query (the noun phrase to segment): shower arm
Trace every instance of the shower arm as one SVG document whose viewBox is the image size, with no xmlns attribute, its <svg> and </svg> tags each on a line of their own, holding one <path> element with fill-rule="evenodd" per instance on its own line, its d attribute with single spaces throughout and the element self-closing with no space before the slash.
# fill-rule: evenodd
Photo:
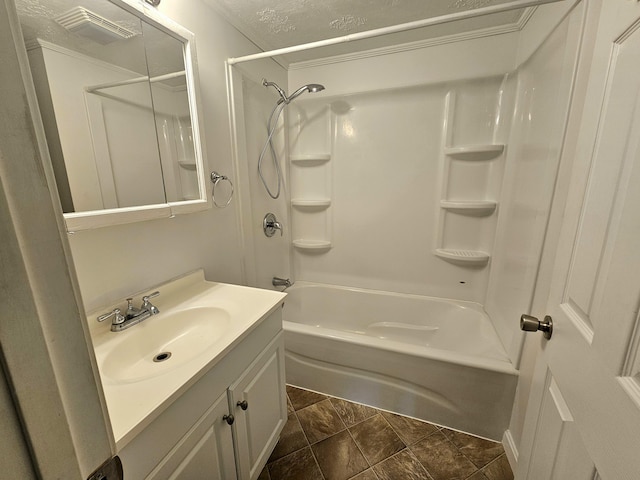
<svg viewBox="0 0 640 480">
<path fill-rule="evenodd" d="M 284 91 L 274 82 L 267 81 L 267 80 L 263 78 L 262 81 L 262 85 L 266 87 L 271 86 L 275 88 L 279 94 L 281 98 L 278 100 L 277 104 L 283 103 L 283 102 L 287 104 L 289 103 L 290 99 L 288 99 Z"/>
</svg>

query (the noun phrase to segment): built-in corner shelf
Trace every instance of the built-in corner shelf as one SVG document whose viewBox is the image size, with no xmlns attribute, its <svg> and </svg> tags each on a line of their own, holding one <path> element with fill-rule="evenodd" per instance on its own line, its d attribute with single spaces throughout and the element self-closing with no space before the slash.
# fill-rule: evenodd
<svg viewBox="0 0 640 480">
<path fill-rule="evenodd" d="M 331 199 L 292 199 L 291 202 L 292 206 L 300 209 L 319 210 L 327 208 L 331 205 Z"/>
<path fill-rule="evenodd" d="M 459 214 L 471 216 L 486 216 L 492 214 L 495 210 L 497 206 L 497 202 L 493 201 L 457 201 L 441 200 L 440 205 L 443 209 Z"/>
<path fill-rule="evenodd" d="M 186 160 L 179 160 L 178 163 L 180 167 L 190 170 L 195 170 L 196 168 L 196 162 L 192 160 L 184 161 Z"/>
<path fill-rule="evenodd" d="M 319 252 L 329 250 L 332 246 L 331 241 L 317 240 L 297 239 L 292 242 L 294 247 L 300 250 Z"/>
<path fill-rule="evenodd" d="M 444 147 L 444 154 L 458 159 L 471 161 L 476 160 L 487 160 L 499 156 L 504 150 L 504 144 L 475 144 L 471 145 L 465 145 L 453 147 Z"/>
<path fill-rule="evenodd" d="M 291 155 L 289 160 L 293 163 L 304 166 L 305 165 L 309 166 L 316 165 L 328 162 L 332 156 L 329 154 L 300 154 L 298 155 Z"/>
<path fill-rule="evenodd" d="M 435 250 L 435 255 L 449 262 L 462 265 L 475 266 L 487 265 L 490 255 L 484 252 L 479 251 L 444 249 L 439 248 Z"/>
</svg>

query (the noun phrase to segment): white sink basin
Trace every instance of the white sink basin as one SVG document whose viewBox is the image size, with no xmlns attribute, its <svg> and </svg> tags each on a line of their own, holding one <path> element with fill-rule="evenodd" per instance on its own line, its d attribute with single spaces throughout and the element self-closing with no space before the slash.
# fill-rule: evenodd
<svg viewBox="0 0 640 480">
<path fill-rule="evenodd" d="M 101 372 L 114 382 L 134 382 L 164 374 L 199 355 L 216 343 L 228 329 L 230 318 L 229 313 L 223 309 L 212 307 L 197 307 L 178 311 L 174 313 L 156 315 L 118 334 L 117 341 L 102 359 Z"/>
<path fill-rule="evenodd" d="M 108 321 L 100 323 L 96 321 L 96 317 L 115 308 L 126 309 L 124 300 L 97 309 L 87 314 L 96 358 L 115 439 L 120 448 L 141 431 L 168 405 L 172 402 L 195 381 L 221 361 L 254 328 L 280 306 L 286 294 L 274 291 L 206 281 L 202 269 L 168 282 L 146 289 L 144 293 L 156 290 L 161 292 L 152 302 L 161 312 L 123 331 L 112 332 Z M 162 360 L 154 363 L 154 358 Z"/>
</svg>

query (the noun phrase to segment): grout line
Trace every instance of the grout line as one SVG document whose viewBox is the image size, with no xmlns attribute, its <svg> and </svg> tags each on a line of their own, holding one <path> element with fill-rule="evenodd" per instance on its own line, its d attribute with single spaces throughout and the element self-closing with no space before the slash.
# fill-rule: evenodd
<svg viewBox="0 0 640 480">
<path fill-rule="evenodd" d="M 313 450 L 310 445 L 309 448 L 312 454 L 312 456 L 319 471 L 321 475 L 323 480 L 326 480 L 326 478 L 324 475 L 324 473 L 321 468 Z"/>
<path fill-rule="evenodd" d="M 469 458 L 462 451 L 443 431 L 446 428 L 453 431 L 458 431 L 453 429 L 415 418 L 397 413 L 379 409 L 378 408 L 345 399 L 293 386 L 296 388 L 316 393 L 325 397 L 324 399 L 296 410 L 287 392 L 287 397 L 294 411 L 294 414 L 300 426 L 307 444 L 306 446 L 288 454 L 289 455 L 305 448 L 309 447 L 315 462 L 324 480 L 326 479 L 313 450 L 311 446 L 330 438 L 346 430 L 365 460 L 368 466 L 365 470 L 370 470 L 378 480 L 379 478 L 372 467 L 402 453 L 406 450 L 421 466 L 429 478 L 434 478 L 424 465 L 419 461 L 410 447 L 437 433 L 441 434 L 447 443 L 451 445 L 459 454 L 473 465 L 476 469 L 467 479 L 471 478 L 479 472 L 484 474 L 484 469 L 491 464 L 497 461 L 505 453 L 502 453 L 482 467 L 477 467 L 475 463 Z M 359 445 L 356 441 L 350 429 L 374 417 L 379 414 L 385 422 L 398 437 L 405 446 L 402 450 L 372 465 L 367 458 Z M 298 412 L 305 409 L 322 402 L 328 399 L 332 409 L 337 415 L 342 424 L 345 428 L 316 442 L 311 443 L 308 436 L 299 419 Z M 397 430 L 385 417 L 382 413 L 387 413 L 415 420 L 436 427 L 435 431 L 421 437 L 414 442 L 409 444 L 399 435 Z M 342 416 L 338 411 L 331 400 L 335 398 L 356 405 L 361 405 L 373 409 L 376 413 L 369 417 L 359 421 L 348 427 Z M 477 436 L 464 432 L 460 432 L 473 437 Z M 361 472 L 350 478 L 357 477 Z"/>
<path fill-rule="evenodd" d="M 307 443 L 307 445 L 301 449 L 308 448 L 311 453 L 317 468 L 321 475 L 323 480 L 327 480 L 320 466 L 313 450 L 311 447 L 311 442 L 310 442 L 306 432 L 302 426 L 302 424 L 299 419 L 298 414 L 298 410 L 295 409 L 292 404 L 294 410 L 294 414 L 299 424 L 305 439 Z M 306 408 L 308 407 L 303 407 Z"/>
<path fill-rule="evenodd" d="M 482 472 L 484 475 L 484 470 L 490 465 L 497 462 L 500 458 L 500 457 L 505 456 L 506 458 L 506 453 L 503 453 L 488 463 L 480 469 L 478 471 Z M 507 458 L 507 465 L 508 465 L 510 470 L 513 476 L 513 472 Z"/>
<path fill-rule="evenodd" d="M 368 468 L 372 468 L 373 464 L 372 466 L 371 464 L 362 450 L 360 446 L 353 436 L 352 432 L 347 428 L 347 431 L 352 440 L 360 452 L 368 466 Z"/>
</svg>

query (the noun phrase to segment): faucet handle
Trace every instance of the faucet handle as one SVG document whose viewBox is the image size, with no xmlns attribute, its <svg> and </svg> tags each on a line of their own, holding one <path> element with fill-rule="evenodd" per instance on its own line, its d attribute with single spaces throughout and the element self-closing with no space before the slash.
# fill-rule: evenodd
<svg viewBox="0 0 640 480">
<path fill-rule="evenodd" d="M 142 300 L 143 304 L 147 304 L 149 303 L 149 299 L 156 297 L 160 295 L 160 291 L 156 291 L 148 295 L 142 297 Z"/>
<path fill-rule="evenodd" d="M 103 314 L 97 317 L 97 321 L 102 322 L 112 317 L 114 317 L 112 324 L 120 324 L 124 322 L 125 321 L 125 317 L 121 314 L 121 310 L 119 308 L 115 308 L 113 311 Z"/>
<path fill-rule="evenodd" d="M 150 313 L 154 315 L 160 312 L 158 308 L 150 303 L 148 299 L 156 297 L 160 295 L 160 291 L 156 291 L 148 295 L 142 297 L 142 309 L 147 309 Z"/>
<path fill-rule="evenodd" d="M 133 298 L 131 297 L 126 299 L 127 303 L 127 312 L 133 311 L 134 310 L 133 303 L 132 305 Z"/>
</svg>

